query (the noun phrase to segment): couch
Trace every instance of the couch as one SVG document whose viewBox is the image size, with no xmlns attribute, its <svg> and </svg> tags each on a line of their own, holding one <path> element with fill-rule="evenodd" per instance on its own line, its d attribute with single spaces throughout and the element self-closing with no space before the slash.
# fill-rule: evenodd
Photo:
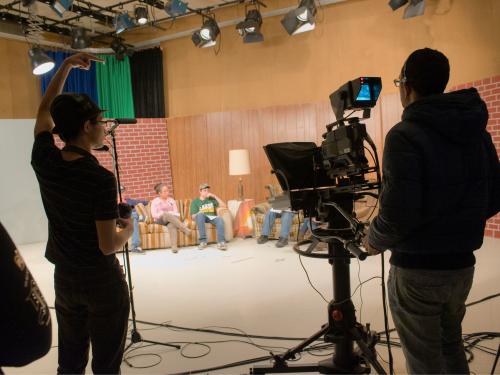
<svg viewBox="0 0 500 375">
<path fill-rule="evenodd" d="M 140 203 L 135 206 L 137 213 L 146 219 L 139 223 L 139 230 L 141 242 L 141 247 L 145 250 L 150 249 L 167 248 L 171 248 L 171 240 L 166 226 L 154 223 L 151 214 L 151 201 L 146 205 Z M 178 247 L 198 245 L 198 233 L 195 222 L 191 218 L 189 211 L 192 199 L 182 199 L 176 201 L 180 214 L 180 220 L 188 226 L 192 231 L 192 235 L 189 237 L 182 232 L 178 230 Z M 217 212 L 224 222 L 226 243 L 233 238 L 233 228 L 231 215 L 227 208 L 218 208 Z M 216 242 L 216 229 L 214 224 L 205 223 L 208 243 L 212 243 Z"/>
</svg>

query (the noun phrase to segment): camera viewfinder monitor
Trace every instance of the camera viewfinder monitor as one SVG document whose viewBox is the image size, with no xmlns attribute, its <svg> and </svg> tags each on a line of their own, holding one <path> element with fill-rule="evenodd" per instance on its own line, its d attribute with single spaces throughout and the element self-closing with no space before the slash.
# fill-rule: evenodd
<svg viewBox="0 0 500 375">
<path fill-rule="evenodd" d="M 346 83 L 333 93 L 330 96 L 331 105 L 337 119 L 338 120 L 342 120 L 345 110 L 362 110 L 374 107 L 380 94 L 382 87 L 381 77 L 360 77 Z"/>
</svg>

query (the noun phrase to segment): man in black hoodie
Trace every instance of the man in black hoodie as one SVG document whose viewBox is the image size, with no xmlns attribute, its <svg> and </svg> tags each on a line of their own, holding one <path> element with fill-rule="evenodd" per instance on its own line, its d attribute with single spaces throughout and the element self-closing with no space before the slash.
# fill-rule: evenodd
<svg viewBox="0 0 500 375">
<path fill-rule="evenodd" d="M 395 84 L 399 89 L 404 109 L 401 122 L 394 126 L 386 136 L 383 160 L 383 180 L 379 214 L 373 221 L 363 244 L 371 254 L 390 249 L 391 253 L 388 284 L 389 302 L 394 323 L 400 338 L 407 364 L 408 373 L 443 373 L 468 374 L 469 370 L 463 346 L 461 325 L 465 312 L 465 303 L 472 284 L 475 260 L 474 251 L 481 248 L 486 220 L 497 213 L 500 208 L 500 163 L 490 135 L 486 130 L 488 115 L 486 106 L 474 88 L 443 94 L 450 74 L 448 59 L 439 51 L 426 48 L 414 52 L 408 57 Z"/>
</svg>

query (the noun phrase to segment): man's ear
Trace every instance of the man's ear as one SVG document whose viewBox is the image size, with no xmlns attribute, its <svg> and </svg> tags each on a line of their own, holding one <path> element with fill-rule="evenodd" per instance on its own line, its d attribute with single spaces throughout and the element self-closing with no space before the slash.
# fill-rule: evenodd
<svg viewBox="0 0 500 375">
<path fill-rule="evenodd" d="M 91 127 L 93 126 L 90 121 L 91 120 L 86 120 L 83 126 L 83 132 L 87 134 L 87 133 L 91 132 L 92 128 Z"/>
</svg>

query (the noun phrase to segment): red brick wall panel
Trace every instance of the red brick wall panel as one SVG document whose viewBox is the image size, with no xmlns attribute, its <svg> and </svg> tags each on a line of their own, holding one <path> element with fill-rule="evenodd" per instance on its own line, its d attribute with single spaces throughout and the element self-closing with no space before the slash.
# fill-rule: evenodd
<svg viewBox="0 0 500 375">
<path fill-rule="evenodd" d="M 123 193 L 123 198 L 145 199 L 150 200 L 156 196 L 153 189 L 154 185 L 160 182 L 166 183 L 173 192 L 172 174 L 170 164 L 170 155 L 168 149 L 168 137 L 165 119 L 138 119 L 137 124 L 123 124 L 118 127 L 115 133 L 117 146 L 118 160 L 121 184 L 126 189 Z M 111 153 L 111 138 L 107 136 L 105 144 L 110 147 L 110 152 L 94 152 L 101 165 L 113 172 L 113 163 Z M 63 144 L 56 136 L 56 142 L 61 148 Z"/>
</svg>

